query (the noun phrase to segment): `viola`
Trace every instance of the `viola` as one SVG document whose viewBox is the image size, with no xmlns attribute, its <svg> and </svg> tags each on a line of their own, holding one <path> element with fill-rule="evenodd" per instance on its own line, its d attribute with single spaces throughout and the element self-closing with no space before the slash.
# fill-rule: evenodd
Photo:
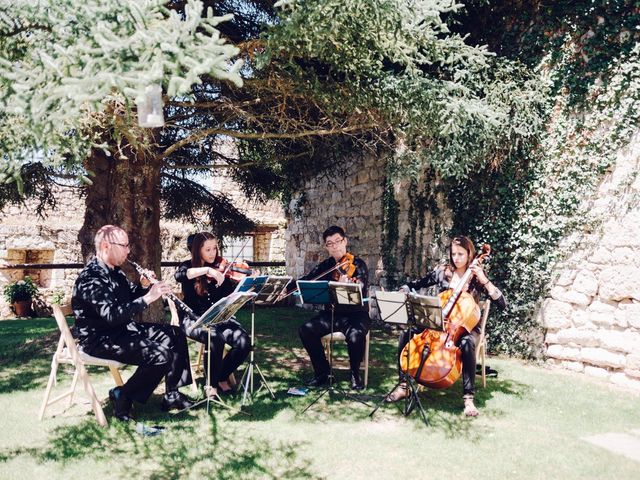
<svg viewBox="0 0 640 480">
<path fill-rule="evenodd" d="M 225 277 L 237 282 L 242 281 L 245 277 L 253 275 L 254 272 L 246 262 L 229 262 L 222 257 L 218 256 L 214 259 L 213 268 L 223 273 Z"/>
<path fill-rule="evenodd" d="M 337 268 L 333 271 L 332 276 L 333 281 L 339 281 L 340 277 L 344 275 L 348 277 L 351 280 L 355 282 L 357 280 L 353 277 L 356 270 L 355 260 L 355 256 L 352 254 L 347 252 L 337 263 Z"/>
<path fill-rule="evenodd" d="M 474 258 L 456 288 L 443 291 L 438 295 L 442 306 L 442 313 L 444 325 L 444 331 L 426 329 L 421 333 L 414 336 L 401 352 L 400 363 L 402 371 L 415 378 L 418 383 L 436 389 L 447 388 L 455 383 L 462 373 L 461 351 L 457 344 L 461 336 L 466 332 L 470 333 L 480 320 L 480 308 L 471 294 L 466 291 L 468 285 L 473 274 L 471 267 L 482 263 L 489 255 L 491 250 L 489 244 L 484 244 L 481 249 L 482 253 Z"/>
<path fill-rule="evenodd" d="M 353 276 L 355 272 L 356 268 L 354 261 L 355 257 L 351 253 L 346 253 L 334 266 L 327 270 L 322 272 L 311 279 L 312 282 L 330 274 L 333 280 L 338 281 L 341 275 L 346 275 L 355 282 L 358 281 Z M 299 286 L 279 299 L 281 301 L 294 294 L 299 293 Z"/>
</svg>

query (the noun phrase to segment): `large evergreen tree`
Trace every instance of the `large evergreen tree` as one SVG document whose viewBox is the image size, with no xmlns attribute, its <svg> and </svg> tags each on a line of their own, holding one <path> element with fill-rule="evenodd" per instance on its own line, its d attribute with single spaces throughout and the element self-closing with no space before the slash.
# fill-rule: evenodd
<svg viewBox="0 0 640 480">
<path fill-rule="evenodd" d="M 534 116 L 519 116 L 517 104 L 537 98 L 528 94 L 539 89 L 525 68 L 496 57 L 483 47 L 468 45 L 461 33 L 452 33 L 448 24 L 462 6 L 448 0 L 280 0 L 168 1 L 0 0 L 0 86 L 0 141 L 6 185 L 0 192 L 0 201 L 21 201 L 21 194 L 40 196 L 41 201 L 50 202 L 49 185 L 58 175 L 87 180 L 87 212 L 80 238 L 87 253 L 91 234 L 99 224 L 115 221 L 132 233 L 134 255 L 142 263 L 158 267 L 160 258 L 158 230 L 161 197 L 168 216 L 194 219 L 203 208 L 221 230 L 242 230 L 247 224 L 230 203 L 203 188 L 197 180 L 218 168 L 230 168 L 249 193 L 269 198 L 297 188 L 301 179 L 335 165 L 355 150 L 394 148 L 401 142 L 415 161 L 426 163 L 449 176 L 460 176 L 510 154 L 509 142 L 533 139 L 540 120 Z M 152 130 L 137 127 L 135 101 L 151 83 L 161 83 L 165 96 L 166 127 Z M 225 147 L 233 137 L 237 152 Z"/>
</svg>

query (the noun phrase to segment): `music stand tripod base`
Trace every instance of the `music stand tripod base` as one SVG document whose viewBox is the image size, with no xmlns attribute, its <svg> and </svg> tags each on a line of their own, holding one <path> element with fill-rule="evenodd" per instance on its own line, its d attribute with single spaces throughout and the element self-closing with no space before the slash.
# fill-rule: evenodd
<svg viewBox="0 0 640 480">
<path fill-rule="evenodd" d="M 255 343 L 255 301 L 252 302 L 251 329 L 251 337 L 250 358 L 248 366 L 244 371 L 240 381 L 241 388 L 243 392 L 241 404 L 241 408 L 248 403 L 248 399 L 253 400 L 253 395 L 260 392 L 264 386 L 267 390 L 274 401 L 275 399 L 275 395 L 266 380 L 259 366 L 255 361 L 254 355 Z M 260 378 L 260 387 L 254 391 L 254 375 L 256 371 Z"/>
<path fill-rule="evenodd" d="M 310 404 L 306 406 L 302 413 L 304 413 L 317 403 L 326 393 L 338 393 L 338 394 L 360 403 L 368 407 L 372 406 L 366 402 L 358 398 L 343 390 L 334 383 L 333 366 L 333 349 L 329 348 L 329 367 L 328 384 L 316 397 Z M 333 324 L 335 305 L 331 303 L 331 338 L 333 338 Z"/>
<path fill-rule="evenodd" d="M 210 404 L 214 403 L 236 413 L 246 413 L 224 402 L 217 392 L 213 397 L 206 394 L 211 386 L 209 380 L 209 374 L 211 366 L 210 364 L 211 360 L 211 353 L 207 357 L 207 368 L 205 390 L 205 398 L 193 403 L 190 407 L 174 412 L 174 414 L 179 414 L 197 407 L 206 402 L 207 406 L 207 414 L 210 410 Z M 211 352 L 211 328 L 206 326 L 208 334 L 208 352 Z"/>
<path fill-rule="evenodd" d="M 268 383 L 259 366 L 255 360 L 255 306 L 257 300 L 261 305 L 272 304 L 278 301 L 279 295 L 291 281 L 291 277 L 266 276 L 268 277 L 247 277 L 244 281 L 245 285 L 241 285 L 242 288 L 255 288 L 254 284 L 260 289 L 252 300 L 250 350 L 250 358 L 248 366 L 244 371 L 240 381 L 241 388 L 243 393 L 241 403 L 241 407 L 247 405 L 249 398 L 252 402 L 254 393 L 259 393 L 262 388 L 266 388 L 273 400 L 275 400 L 275 395 Z M 258 390 L 254 391 L 254 375 L 256 371 L 260 378 L 261 384 Z"/>
<path fill-rule="evenodd" d="M 377 302 L 385 301 L 390 304 L 388 319 L 389 323 L 405 323 L 408 328 L 408 337 L 406 357 L 406 374 L 387 392 L 369 415 L 371 419 L 393 391 L 405 382 L 410 394 L 405 397 L 403 413 L 407 417 L 417 405 L 425 425 L 429 425 L 426 413 L 419 398 L 415 378 L 409 374 L 409 360 L 411 356 L 411 343 L 414 327 L 418 324 L 424 325 L 429 329 L 439 330 L 443 329 L 442 318 L 442 310 L 438 299 L 413 294 L 407 297 L 399 292 L 387 292 L 382 295 L 384 299 L 379 298 Z M 429 350 L 425 348 L 423 361 L 416 373 L 416 377 L 420 377 L 421 371 L 425 361 L 429 354 Z M 403 309 L 407 312 L 400 321 L 396 320 Z M 384 308 L 380 305 L 381 313 Z M 388 320 L 383 318 L 384 322 Z"/>
<path fill-rule="evenodd" d="M 418 391 L 414 378 L 407 374 L 406 374 L 405 378 L 400 380 L 386 393 L 373 410 L 369 413 L 369 417 L 373 418 L 374 415 L 384 403 L 391 403 L 385 401 L 391 393 L 403 383 L 406 383 L 406 388 L 408 388 L 410 393 L 404 400 L 404 408 L 401 409 L 396 403 L 396 407 L 401 410 L 405 417 L 409 416 L 416 406 L 418 407 L 422 418 L 425 425 L 429 426 L 428 418 L 419 398 Z"/>
</svg>

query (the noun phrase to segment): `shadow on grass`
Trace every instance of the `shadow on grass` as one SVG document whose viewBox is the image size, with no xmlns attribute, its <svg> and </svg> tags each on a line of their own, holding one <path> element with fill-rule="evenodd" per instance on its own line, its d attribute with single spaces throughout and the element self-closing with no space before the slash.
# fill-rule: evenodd
<svg viewBox="0 0 640 480">
<path fill-rule="evenodd" d="M 405 418 L 394 406 L 386 405 L 377 412 L 373 421 L 369 416 L 374 406 L 397 381 L 396 363 L 397 333 L 373 330 L 370 349 L 369 387 L 363 392 L 348 392 L 369 403 L 369 407 L 339 395 L 327 394 L 305 414 L 301 411 L 316 398 L 319 392 L 313 390 L 305 397 L 288 396 L 286 392 L 291 386 L 301 386 L 311 375 L 310 362 L 297 336 L 297 328 L 312 312 L 273 309 L 256 311 L 256 361 L 276 395 L 274 401 L 264 389 L 254 395 L 252 403 L 243 409 L 252 416 L 234 415 L 215 406 L 209 413 L 203 408 L 175 416 L 159 412 L 159 397 L 154 396 L 149 403 L 136 411 L 139 420 L 148 425 L 158 424 L 167 428 L 159 437 L 143 437 L 136 432 L 134 424 L 123 424 L 113 421 L 110 406 L 105 407 L 111 423 L 107 429 L 99 428 L 91 413 L 80 424 L 56 428 L 51 434 L 46 446 L 0 451 L 0 461 L 22 456 L 29 456 L 43 462 L 67 463 L 84 458 L 109 461 L 115 457 L 119 470 L 113 472 L 113 477 L 148 478 L 179 478 L 200 475 L 206 478 L 316 478 L 307 459 L 302 458 L 296 453 L 305 447 L 305 443 L 284 441 L 274 444 L 251 433 L 251 423 L 268 421 L 287 411 L 294 415 L 294 421 L 303 424 L 333 422 L 366 426 L 379 421 L 405 422 L 413 428 L 427 428 L 444 433 L 448 437 L 476 438 L 492 428 L 485 423 L 462 417 L 462 394 L 460 381 L 448 390 L 428 390 L 420 394 L 429 419 L 429 427 L 424 427 L 418 411 Z M 8 371 L 0 373 L 0 393 L 44 386 L 49 372 L 49 363 L 58 338 L 54 331 L 52 337 L 30 345 L 11 357 L 0 356 L 0 366 Z M 529 386 L 508 380 L 489 378 L 486 389 L 477 388 L 476 400 L 484 418 L 501 417 L 507 413 L 483 409 L 494 395 L 524 396 L 529 394 Z M 338 343 L 334 348 L 336 356 L 336 377 L 341 387 L 347 389 L 349 374 L 346 347 Z M 241 396 L 239 392 L 233 397 L 224 399 L 232 406 L 240 408 Z M 250 324 L 249 313 L 243 311 L 238 317 L 245 326 Z"/>
<path fill-rule="evenodd" d="M 297 453 L 304 445 L 300 442 L 280 442 L 276 444 L 247 432 L 239 432 L 233 423 L 228 422 L 223 414 L 200 411 L 175 416 L 158 412 L 155 403 L 146 406 L 138 412 L 139 420 L 148 425 L 159 424 L 166 428 L 158 437 L 145 437 L 138 433 L 134 422 L 122 423 L 112 420 L 107 428 L 101 428 L 91 417 L 75 425 L 56 428 L 51 434 L 45 446 L 0 451 L 0 461 L 7 461 L 16 457 L 27 456 L 43 463 L 53 462 L 65 465 L 84 459 L 88 459 L 100 462 L 114 462 L 118 466 L 110 472 L 111 478 L 175 479 L 196 477 L 224 479 L 239 478 L 260 478 L 307 479 L 320 478 L 310 470 L 310 461 L 302 458 Z"/>
<path fill-rule="evenodd" d="M 44 388 L 46 386 L 47 378 L 49 374 L 51 365 L 51 359 L 39 358 L 27 362 L 13 363 L 8 366 L 5 364 L 0 365 L 1 370 L 0 375 L 0 394 Z"/>
<path fill-rule="evenodd" d="M 328 420 L 352 423 L 370 420 L 369 415 L 373 409 L 393 386 L 397 380 L 396 358 L 397 354 L 397 332 L 373 329 L 370 347 L 369 376 L 368 388 L 363 392 L 349 391 L 349 366 L 346 346 L 340 342 L 334 343 L 334 373 L 339 386 L 359 400 L 367 402 L 369 407 L 337 394 L 326 394 L 303 415 L 303 409 L 315 399 L 322 390 L 312 390 L 304 397 L 292 397 L 285 393 L 290 386 L 302 386 L 304 378 L 309 378 L 312 374 L 306 352 L 301 348 L 297 337 L 290 330 L 284 334 L 288 341 L 282 342 L 283 331 L 277 335 L 263 334 L 256 350 L 256 358 L 269 384 L 276 393 L 276 401 L 272 400 L 263 389 L 255 402 L 246 409 L 252 414 L 250 421 L 264 421 L 274 418 L 282 410 L 293 410 L 298 418 L 307 422 L 323 422 Z M 419 394 L 429 422 L 429 428 L 444 432 L 445 436 L 474 438 L 483 435 L 488 428 L 463 415 L 462 386 L 459 380 L 451 388 L 443 390 L 426 389 Z M 531 389 L 528 385 L 508 380 L 489 378 L 486 389 L 476 385 L 476 404 L 482 411 L 482 418 L 497 418 L 507 414 L 501 411 L 485 410 L 485 406 L 494 395 L 501 394 L 520 397 L 528 394 Z M 374 419 L 392 420 L 402 416 L 402 412 L 391 405 L 385 404 L 375 415 Z M 423 422 L 419 412 L 416 410 L 405 419 L 416 427 L 423 427 Z"/>
<path fill-rule="evenodd" d="M 3 340 L 2 345 L 3 349 L 0 353 L 0 394 L 18 391 L 25 391 L 46 386 L 47 377 L 50 371 L 51 359 L 56 347 L 59 336 L 58 330 L 51 331 L 50 322 L 42 321 L 25 321 L 26 327 L 24 331 L 18 333 L 19 326 L 10 325 L 9 328 L 3 326 L 2 333 Z M 43 327 L 39 328 L 39 323 L 43 323 Z M 6 323 L 13 323 L 13 320 Z M 7 337 L 11 338 L 7 342 Z"/>
</svg>

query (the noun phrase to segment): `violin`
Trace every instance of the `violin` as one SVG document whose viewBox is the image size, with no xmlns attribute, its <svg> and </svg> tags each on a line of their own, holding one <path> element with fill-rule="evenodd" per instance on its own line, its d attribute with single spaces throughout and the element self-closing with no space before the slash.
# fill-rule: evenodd
<svg viewBox="0 0 640 480">
<path fill-rule="evenodd" d="M 433 388 L 447 388 L 455 383 L 462 373 L 462 356 L 461 351 L 457 344 L 461 336 L 466 332 L 470 333 L 480 320 L 480 308 L 471 294 L 466 291 L 473 274 L 471 267 L 481 264 L 490 255 L 491 249 L 488 244 L 484 244 L 481 249 L 482 253 L 475 257 L 465 272 L 456 288 L 443 291 L 438 296 L 441 302 L 444 331 L 426 329 L 421 333 L 414 335 L 401 352 L 400 363 L 402 371 L 414 377 L 418 383 Z"/>
<path fill-rule="evenodd" d="M 237 282 L 239 282 L 246 277 L 253 275 L 254 272 L 246 262 L 230 262 L 220 256 L 217 256 L 214 261 L 213 268 L 223 273 L 225 277 Z"/>
<path fill-rule="evenodd" d="M 337 268 L 333 271 L 332 276 L 333 281 L 339 281 L 340 277 L 344 275 L 348 277 L 351 281 L 356 282 L 357 280 L 353 277 L 356 270 L 356 266 L 354 262 L 355 258 L 353 254 L 347 252 L 337 263 Z"/>
</svg>

